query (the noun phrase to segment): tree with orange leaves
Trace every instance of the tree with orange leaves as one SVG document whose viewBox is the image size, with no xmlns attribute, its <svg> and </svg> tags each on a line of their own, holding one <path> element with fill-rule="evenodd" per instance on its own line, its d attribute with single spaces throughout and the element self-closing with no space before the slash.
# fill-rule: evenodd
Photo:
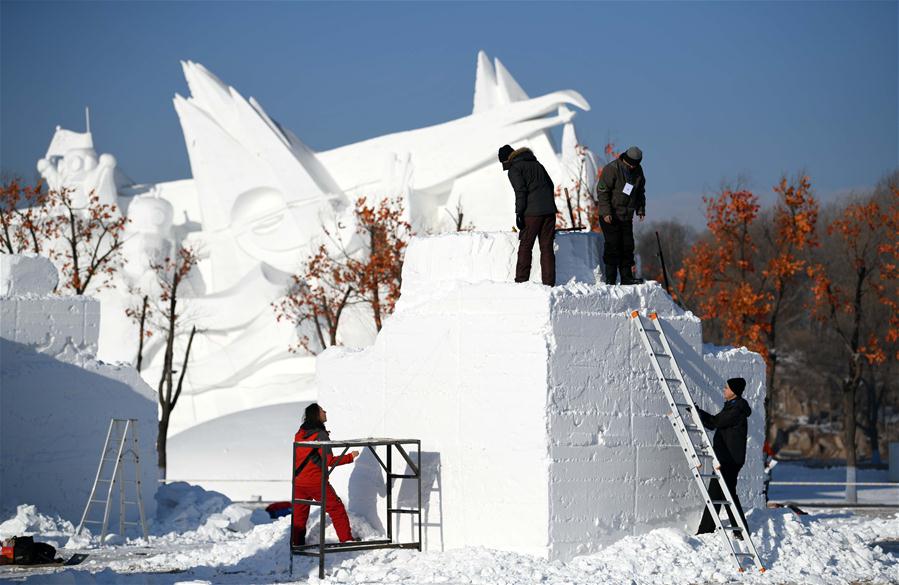
<svg viewBox="0 0 899 585">
<path fill-rule="evenodd" d="M 115 204 L 103 204 L 93 190 L 89 195 L 86 205 L 78 205 L 73 198 L 73 191 L 66 187 L 55 191 L 51 190 L 44 205 L 47 215 L 45 221 L 48 237 L 56 243 L 49 247 L 49 256 L 59 268 L 63 286 L 76 294 L 84 294 L 93 282 L 97 288 L 109 286 L 115 273 L 121 265 L 121 247 L 124 243 L 123 236 L 128 219 L 120 213 Z"/>
<path fill-rule="evenodd" d="M 27 251 L 47 255 L 59 269 L 61 286 L 75 294 L 84 294 L 92 284 L 97 289 L 109 286 L 115 273 L 120 267 L 124 230 L 128 220 L 119 211 L 116 205 L 101 203 L 95 192 L 91 192 L 83 204 L 76 201 L 72 189 L 64 188 L 42 193 L 40 184 L 33 187 L 21 185 L 16 179 L 0 188 L 0 247 L 7 253 L 19 253 Z"/>
<path fill-rule="evenodd" d="M 352 295 L 355 291 L 354 276 L 342 265 L 331 257 L 325 245 L 320 245 L 317 251 L 304 260 L 298 272 L 291 277 L 291 284 L 285 295 L 272 304 L 278 321 L 285 320 L 292 323 L 301 331 L 308 325 L 312 326 L 314 337 L 307 333 L 299 333 L 297 343 L 289 348 L 294 353 L 302 349 L 311 354 L 316 354 L 325 349 L 338 343 L 338 329 L 341 317 L 345 309 L 355 301 Z"/>
<path fill-rule="evenodd" d="M 376 204 L 370 204 L 365 197 L 359 197 L 355 206 L 355 236 L 351 242 L 344 242 L 339 235 L 328 229 L 323 230 L 330 239 L 330 245 L 323 244 L 303 261 L 284 296 L 272 304 L 277 319 L 289 321 L 299 328 L 311 325 L 313 334 L 300 332 L 296 346 L 291 347 L 291 351 L 302 349 L 314 354 L 337 343 L 340 320 L 348 306 L 362 304 L 370 307 L 376 330 L 380 331 L 384 318 L 392 312 L 400 295 L 404 254 L 412 232 L 410 224 L 404 219 L 404 208 L 401 198 L 385 199 Z"/>
<path fill-rule="evenodd" d="M 404 206 L 401 198 L 385 199 L 374 205 L 368 203 L 364 196 L 356 200 L 356 232 L 362 239 L 365 250 L 361 257 L 350 255 L 343 250 L 343 265 L 347 273 L 353 275 L 355 293 L 360 301 L 370 305 L 377 332 L 381 330 L 384 317 L 392 313 L 400 294 L 403 262 L 408 240 L 412 233 L 411 225 L 404 219 Z"/>
<path fill-rule="evenodd" d="M 14 179 L 0 186 L 0 249 L 3 253 L 16 254 L 25 252 L 42 253 L 47 235 L 47 227 L 45 223 L 45 208 L 47 197 L 39 183 L 35 186 L 22 185 L 19 180 Z"/>
<path fill-rule="evenodd" d="M 899 337 L 899 316 L 897 312 L 899 244 L 899 190 L 895 184 L 891 186 L 891 196 L 882 200 L 875 198 L 854 201 L 838 212 L 826 227 L 828 241 L 817 263 L 809 269 L 813 284 L 815 317 L 835 336 L 847 361 L 845 373 L 841 384 L 844 440 L 847 458 L 847 482 L 854 482 L 857 459 L 856 433 L 857 427 L 856 399 L 865 368 L 883 364 L 890 358 L 899 360 L 899 352 L 895 349 L 888 355 L 887 346 L 895 347 Z M 854 502 L 857 497 L 855 486 L 847 485 L 847 501 Z"/>
<path fill-rule="evenodd" d="M 771 214 L 761 214 L 757 198 L 751 191 L 725 189 L 716 198 L 706 198 L 709 236 L 694 245 L 682 268 L 676 274 L 679 297 L 697 309 L 701 316 L 717 325 L 721 339 L 733 345 L 744 345 L 764 356 L 767 364 L 766 381 L 766 434 L 769 440 L 774 419 L 772 410 L 777 403 L 776 371 L 778 356 L 778 332 L 784 321 L 797 313 L 788 310 L 801 302 L 803 289 L 801 284 L 808 266 L 808 251 L 817 246 L 816 229 L 819 205 L 812 194 L 809 177 L 802 176 L 792 182 L 783 177 L 774 190 L 778 195 L 778 201 Z"/>
</svg>

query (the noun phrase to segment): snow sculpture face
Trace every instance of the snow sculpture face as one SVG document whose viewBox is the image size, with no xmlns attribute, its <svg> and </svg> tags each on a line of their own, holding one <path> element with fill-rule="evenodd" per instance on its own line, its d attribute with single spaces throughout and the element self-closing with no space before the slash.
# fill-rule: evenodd
<svg viewBox="0 0 899 585">
<path fill-rule="evenodd" d="M 309 245 L 309 235 L 321 231 L 323 217 L 320 200 L 301 200 L 289 201 L 280 190 L 270 187 L 259 187 L 244 192 L 237 197 L 231 211 L 231 228 L 238 245 L 250 256 L 286 272 L 294 271 L 304 255 L 304 251 Z"/>
</svg>

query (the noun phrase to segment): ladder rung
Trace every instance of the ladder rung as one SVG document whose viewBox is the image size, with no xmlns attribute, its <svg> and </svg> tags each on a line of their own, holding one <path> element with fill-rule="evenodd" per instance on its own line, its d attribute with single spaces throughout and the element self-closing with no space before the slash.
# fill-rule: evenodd
<svg viewBox="0 0 899 585">
<path fill-rule="evenodd" d="M 690 410 L 694 407 L 690 404 L 684 403 L 674 403 L 676 407 L 683 408 L 688 409 L 686 410 Z"/>
<path fill-rule="evenodd" d="M 718 478 L 718 475 L 716 474 L 701 473 L 698 475 L 702 478 Z"/>
<path fill-rule="evenodd" d="M 102 524 L 102 521 L 92 520 L 85 520 L 84 523 L 86 524 L 90 523 L 97 524 Z"/>
<path fill-rule="evenodd" d="M 733 531 L 743 531 L 741 530 L 743 529 L 738 526 L 722 526 L 723 531 L 724 530 Z"/>
<path fill-rule="evenodd" d="M 680 383 L 682 382 L 678 379 L 674 378 L 664 378 L 664 380 L 668 383 Z"/>
<path fill-rule="evenodd" d="M 138 522 L 123 522 L 123 525 L 130 526 L 137 526 L 141 524 Z"/>
<path fill-rule="evenodd" d="M 672 356 L 668 354 L 656 353 L 651 354 L 656 357 L 669 358 L 669 360 Z"/>
<path fill-rule="evenodd" d="M 419 514 L 422 512 L 418 509 L 408 509 L 390 508 L 387 513 L 398 513 L 415 514 Z"/>
<path fill-rule="evenodd" d="M 102 504 L 107 502 L 107 500 L 99 500 L 93 499 L 89 501 L 92 503 L 100 503 Z"/>
<path fill-rule="evenodd" d="M 137 502 L 133 501 L 124 501 L 123 504 L 128 505 L 137 505 Z"/>
<path fill-rule="evenodd" d="M 745 557 L 754 557 L 756 556 L 752 553 L 744 552 L 737 552 L 732 554 L 734 554 L 734 556 Z"/>
<path fill-rule="evenodd" d="M 710 503 L 714 505 L 721 505 L 732 506 L 731 502 L 727 500 L 710 500 Z"/>
</svg>

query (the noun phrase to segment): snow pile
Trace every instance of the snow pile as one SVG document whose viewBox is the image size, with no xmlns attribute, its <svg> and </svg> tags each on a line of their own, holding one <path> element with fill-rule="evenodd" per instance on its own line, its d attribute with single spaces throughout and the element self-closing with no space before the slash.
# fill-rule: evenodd
<svg viewBox="0 0 899 585">
<path fill-rule="evenodd" d="M 251 531 L 256 525 L 267 524 L 271 521 L 267 513 L 261 509 L 253 509 L 233 503 L 226 495 L 183 482 L 173 482 L 160 487 L 156 494 L 157 507 L 156 520 L 153 525 L 153 533 L 159 535 L 167 535 L 169 540 L 176 541 L 186 538 L 194 540 L 219 540 L 229 537 L 231 533 Z"/>
<path fill-rule="evenodd" d="M 157 506 L 155 526 L 158 532 L 183 532 L 191 530 L 195 530 L 206 523 L 210 516 L 220 513 L 231 504 L 231 500 L 225 495 L 183 482 L 172 482 L 159 487 L 155 496 Z"/>
<path fill-rule="evenodd" d="M 156 487 L 155 444 L 157 424 L 156 395 L 130 366 L 104 364 L 95 359 L 99 329 L 99 302 L 85 296 L 62 297 L 51 294 L 56 282 L 55 270 L 48 260 L 38 257 L 0 255 L 0 290 L 8 294 L 0 296 L 0 435 L 0 513 L 8 514 L 27 501 L 46 513 L 57 515 L 73 523 L 79 521 L 93 482 L 111 417 L 137 419 L 141 448 L 143 494 L 147 515 L 153 515 L 153 493 Z M 118 506 L 114 504 L 110 525 L 117 525 Z M 134 468 L 129 463 L 126 478 L 133 479 Z M 137 520 L 136 508 L 131 516 L 127 520 Z M 93 511 L 102 515 L 100 507 Z"/>
<path fill-rule="evenodd" d="M 621 538 L 662 527 L 695 528 L 702 510 L 689 469 L 667 417 L 668 407 L 629 313 L 657 311 L 696 403 L 715 413 L 722 405 L 721 389 L 727 378 L 738 375 L 748 379 L 745 397 L 752 407 L 747 463 L 741 472 L 740 497 L 746 509 L 763 506 L 764 363 L 759 355 L 743 350 L 702 348 L 700 319 L 678 307 L 656 282 L 626 287 L 578 282 L 552 288 L 530 283 L 516 284 L 499 268 L 510 264 L 512 247 L 490 233 L 414 238 L 407 253 L 401 300 L 372 347 L 361 351 L 332 347 L 318 358 L 319 401 L 331 412 L 331 437 L 387 436 L 422 439 L 425 540 L 429 551 L 477 545 L 565 560 L 595 551 Z M 384 478 L 377 462 L 366 452 L 349 474 L 332 479 L 339 493 L 347 493 L 349 509 L 376 525 L 383 525 Z M 559 251 L 558 261 L 584 264 L 590 259 L 571 246 Z M 413 495 L 411 480 L 396 483 L 401 494 Z M 404 522 L 397 528 L 401 539 L 416 528 Z M 570 234 L 558 241 L 576 241 L 587 234 Z"/>
<path fill-rule="evenodd" d="M 47 516 L 38 512 L 36 506 L 23 504 L 17 507 L 15 516 L 5 521 L 0 524 L 0 541 L 15 536 L 27 536 L 40 535 L 44 540 L 56 547 L 66 546 L 69 536 L 73 534 L 75 528 L 72 523 L 57 516 L 53 517 Z"/>
<path fill-rule="evenodd" d="M 18 297 L 36 294 L 40 295 L 54 290 L 58 283 L 58 273 L 50 260 L 33 254 L 12 255 L 0 253 L 0 297 Z"/>
</svg>

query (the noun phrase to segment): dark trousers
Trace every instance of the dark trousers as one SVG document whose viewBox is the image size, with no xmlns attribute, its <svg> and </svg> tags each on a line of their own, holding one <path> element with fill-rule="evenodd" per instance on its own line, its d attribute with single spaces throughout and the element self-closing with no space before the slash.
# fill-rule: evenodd
<svg viewBox="0 0 899 585">
<path fill-rule="evenodd" d="M 748 524 L 745 517 L 737 492 L 737 485 L 738 475 L 740 468 L 735 468 L 722 465 L 721 472 L 723 479 L 733 498 L 738 512 L 745 526 L 748 528 Z M 699 534 L 715 532 L 716 528 L 714 518 L 706 507 L 697 532 Z M 724 500 L 724 494 L 716 478 L 710 481 L 708 492 L 711 500 Z M 729 506 L 726 509 L 731 525 L 738 526 Z M 719 510 L 720 506 L 715 506 L 716 514 Z"/>
<path fill-rule="evenodd" d="M 553 244 L 555 229 L 555 214 L 550 215 L 524 216 L 525 227 L 520 233 L 518 255 L 516 270 L 515 282 L 527 282 L 530 276 L 532 261 L 532 252 L 535 240 L 539 240 L 542 284 L 550 286 L 555 286 L 555 260 L 553 248 Z"/>
<path fill-rule="evenodd" d="M 621 220 L 613 215 L 611 224 L 600 218 L 600 224 L 604 239 L 603 261 L 606 266 L 614 266 L 619 268 L 622 275 L 631 275 L 631 267 L 635 266 L 634 252 L 635 246 L 634 241 L 632 220 Z"/>
</svg>

